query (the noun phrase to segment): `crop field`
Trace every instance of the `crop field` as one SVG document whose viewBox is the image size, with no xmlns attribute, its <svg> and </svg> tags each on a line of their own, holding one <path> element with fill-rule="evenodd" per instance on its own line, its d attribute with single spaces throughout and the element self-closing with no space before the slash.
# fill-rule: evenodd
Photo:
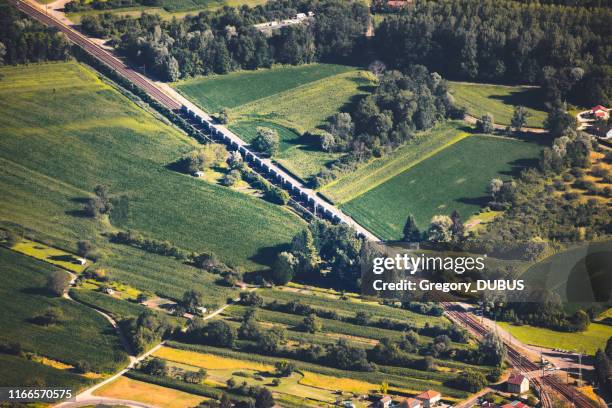
<svg viewBox="0 0 612 408">
<path fill-rule="evenodd" d="M 375 159 L 360 167 L 356 170 L 326 185 L 320 189 L 321 193 L 337 204 L 342 204 L 389 180 L 420 162 L 434 155 L 449 146 L 461 140 L 469 135 L 463 128 L 464 124 L 460 122 L 449 122 L 439 125 L 434 129 L 418 133 L 413 139 L 391 153 L 381 158 Z"/>
<path fill-rule="evenodd" d="M 115 398 L 132 400 L 156 406 L 162 408 L 180 408 L 196 406 L 206 398 L 181 391 L 144 382 L 135 380 L 123 376 L 108 384 L 103 386 L 94 392 L 94 395 Z"/>
<path fill-rule="evenodd" d="M 52 264 L 78 274 L 88 267 L 88 264 L 81 265 L 75 255 L 59 249 L 50 247 L 44 244 L 25 239 L 11 247 L 12 250 Z"/>
<path fill-rule="evenodd" d="M 289 67 L 281 66 L 266 70 L 233 73 L 225 75 L 176 83 L 177 89 L 204 109 L 210 112 L 214 112 L 224 108 L 230 109 L 230 129 L 249 142 L 254 138 L 258 126 L 271 127 L 278 131 L 282 143 L 275 160 L 299 178 L 305 179 L 321 170 L 324 165 L 337 158 L 338 154 L 324 153 L 316 146 L 317 140 L 309 140 L 302 136 L 304 132 L 316 130 L 326 119 L 351 103 L 373 83 L 373 77 L 365 71 L 346 66 L 325 64 L 311 64 L 297 67 Z"/>
<path fill-rule="evenodd" d="M 510 125 L 515 106 L 524 106 L 531 115 L 527 120 L 526 127 L 543 127 L 543 123 L 546 118 L 546 109 L 544 105 L 543 91 L 539 87 L 525 86 L 511 86 L 457 82 L 450 82 L 450 89 L 458 105 L 466 108 L 469 114 L 478 118 L 487 113 L 493 115 L 495 124 Z"/>
<path fill-rule="evenodd" d="M 591 323 L 586 331 L 582 332 L 574 333 L 561 332 L 543 328 L 528 326 L 529 325 L 518 326 L 512 325 L 505 322 L 500 322 L 499 325 L 508 331 L 520 341 L 529 344 L 550 348 L 556 348 L 571 351 L 578 351 L 592 355 L 599 349 L 605 349 L 607 340 L 612 336 L 612 326 L 598 323 Z"/>
<path fill-rule="evenodd" d="M 288 210 L 254 197 L 171 171 L 166 167 L 195 146 L 195 142 L 157 120 L 96 77 L 93 72 L 76 63 L 60 63 L 0 68 L 0 112 L 5 119 L 0 125 L 0 131 L 4 136 L 0 141 L 0 195 L 4 198 L 0 210 L 0 225 L 20 225 L 32 239 L 74 252 L 77 240 L 89 239 L 103 256 L 95 265 L 107 269 L 108 276 L 137 288 L 176 298 L 182 295 L 181 288 L 196 287 L 224 300 L 230 290 L 213 285 L 216 276 L 204 273 L 194 273 L 194 269 L 171 258 L 150 254 L 129 247 L 111 244 L 99 234 L 117 227 L 136 230 L 147 236 L 169 241 L 186 251 L 213 251 L 225 262 L 249 271 L 265 268 L 275 247 L 287 244 L 304 223 Z M 82 215 L 83 204 L 97 184 L 106 184 L 113 198 L 125 197 L 128 203 L 127 214 L 119 225 L 110 225 L 106 219 L 95 220 Z"/>
<path fill-rule="evenodd" d="M 127 361 L 127 356 L 115 332 L 105 318 L 85 306 L 61 298 L 49 296 L 44 288 L 47 278 L 51 272 L 57 269 L 47 264 L 0 247 L 0 315 L 2 323 L 0 334 L 0 342 L 20 342 L 23 349 L 72 365 L 81 360 L 88 361 L 95 372 L 112 372 Z M 63 321 L 49 326 L 45 326 L 35 322 L 35 318 L 43 313 L 51 307 L 56 308 L 63 314 Z"/>
<path fill-rule="evenodd" d="M 22 358 L 17 356 L 2 354 L 0 352 L 0 366 L 3 370 L 0 374 L 0 387 L 31 386 L 41 385 L 52 387 L 68 387 L 76 391 L 84 388 L 92 384 L 91 380 L 81 375 L 68 371 L 55 368 Z"/>
<path fill-rule="evenodd" d="M 539 153 L 542 147 L 535 143 L 512 139 L 480 135 L 475 135 L 456 143 L 371 190 L 341 206 L 344 211 L 382 239 L 393 240 L 401 238 L 401 232 L 408 214 L 412 213 L 421 229 L 427 228 L 431 217 L 437 214 L 449 214 L 456 209 L 466 220 L 487 202 L 487 188 L 491 179 L 496 177 L 504 179 L 517 174 L 526 167 L 536 164 Z"/>
<path fill-rule="evenodd" d="M 111 315 L 117 320 L 121 320 L 125 318 L 136 317 L 143 312 L 148 310 L 148 308 L 142 305 L 119 299 L 113 297 L 100 292 L 86 289 L 71 289 L 70 292 L 71 297 L 80 302 L 86 304 L 103 311 Z"/>
</svg>

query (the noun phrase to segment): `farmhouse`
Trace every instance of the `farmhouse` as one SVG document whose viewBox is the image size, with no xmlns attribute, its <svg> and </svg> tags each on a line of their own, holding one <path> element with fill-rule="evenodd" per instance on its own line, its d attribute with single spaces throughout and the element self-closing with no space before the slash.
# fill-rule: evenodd
<svg viewBox="0 0 612 408">
<path fill-rule="evenodd" d="M 423 408 L 429 408 L 434 406 L 440 402 L 441 398 L 441 394 L 438 392 L 434 390 L 428 390 L 416 396 L 416 399 L 420 400 L 423 404 Z"/>
<path fill-rule="evenodd" d="M 512 373 L 507 381 L 507 388 L 508 392 L 515 394 L 521 394 L 527 392 L 529 389 L 529 380 L 524 376 L 518 373 Z"/>
<path fill-rule="evenodd" d="M 407 398 L 399 404 L 399 408 L 421 408 L 423 407 L 422 402 L 421 400 L 413 398 Z"/>
<path fill-rule="evenodd" d="M 609 117 L 609 109 L 601 105 L 597 105 L 591 109 L 591 113 L 594 118 L 603 120 L 607 120 Z"/>
<path fill-rule="evenodd" d="M 500 408 L 530 408 L 529 406 L 519 401 L 514 401 L 512 402 L 504 405 Z"/>
</svg>

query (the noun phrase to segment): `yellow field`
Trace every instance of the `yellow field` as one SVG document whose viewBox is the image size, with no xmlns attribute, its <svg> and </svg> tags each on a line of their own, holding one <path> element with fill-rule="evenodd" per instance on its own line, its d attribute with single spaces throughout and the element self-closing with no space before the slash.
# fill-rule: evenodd
<svg viewBox="0 0 612 408">
<path fill-rule="evenodd" d="M 192 407 L 197 405 L 206 398 L 180 391 L 139 381 L 130 379 L 126 377 L 120 377 L 115 381 L 102 387 L 94 392 L 94 395 L 114 398 L 131 400 L 153 405 L 162 408 L 179 408 Z"/>
<path fill-rule="evenodd" d="M 25 239 L 15 245 L 10 249 L 23 254 L 52 264 L 75 273 L 80 273 L 88 267 L 91 261 L 88 261 L 84 266 L 77 262 L 77 256 L 62 250 L 50 247 L 41 243 Z"/>
<path fill-rule="evenodd" d="M 345 392 L 350 392 L 362 394 L 366 394 L 379 389 L 379 385 L 353 379 L 334 377 L 316 373 L 308 372 L 303 372 L 304 375 L 299 384 L 330 390 L 341 390 Z"/>
<path fill-rule="evenodd" d="M 271 371 L 275 369 L 272 366 L 255 362 L 234 359 L 208 354 L 176 349 L 168 347 L 162 347 L 152 355 L 156 357 L 179 363 L 186 364 L 206 369 L 225 369 L 229 370 L 236 369 L 240 369 L 260 371 Z"/>
</svg>

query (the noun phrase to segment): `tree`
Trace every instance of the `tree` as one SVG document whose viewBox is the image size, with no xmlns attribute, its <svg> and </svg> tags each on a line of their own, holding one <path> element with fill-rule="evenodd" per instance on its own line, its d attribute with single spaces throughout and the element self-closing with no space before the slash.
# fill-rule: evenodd
<svg viewBox="0 0 612 408">
<path fill-rule="evenodd" d="M 253 291 L 244 291 L 240 293 L 239 298 L 240 298 L 239 302 L 244 305 L 249 306 L 254 306 L 258 307 L 263 305 L 263 298 Z"/>
<path fill-rule="evenodd" d="M 198 312 L 198 308 L 203 306 L 203 297 L 202 293 L 196 290 L 192 289 L 185 292 L 181 301 L 181 306 L 188 312 L 194 314 Z"/>
<path fill-rule="evenodd" d="M 219 404 L 219 408 L 232 408 L 233 405 L 232 404 L 227 394 L 224 392 L 221 397 Z"/>
<path fill-rule="evenodd" d="M 565 105 L 557 102 L 549 112 L 545 121 L 544 126 L 554 138 L 560 137 L 568 133 L 568 131 L 576 129 L 577 124 L 575 117 L 568 113 Z"/>
<path fill-rule="evenodd" d="M 166 361 L 159 358 L 156 357 L 145 360 L 140 366 L 140 370 L 146 374 L 157 376 L 166 376 L 168 373 L 168 369 Z"/>
<path fill-rule="evenodd" d="M 90 241 L 86 240 L 82 240 L 77 242 L 77 254 L 83 257 L 87 257 L 89 256 L 91 252 L 93 252 L 94 248 L 93 244 Z"/>
<path fill-rule="evenodd" d="M 480 120 L 477 121 L 477 131 L 483 133 L 493 133 L 494 131 L 494 120 L 492 115 L 488 113 L 484 115 L 483 115 Z"/>
<path fill-rule="evenodd" d="M 241 178 L 241 174 L 239 170 L 232 170 L 228 173 L 224 175 L 220 182 L 222 185 L 227 186 L 232 186 L 236 184 Z"/>
<path fill-rule="evenodd" d="M 484 387 L 487 383 L 485 376 L 480 372 L 473 370 L 466 370 L 457 376 L 454 382 L 456 387 L 463 390 L 473 393 L 477 392 Z"/>
<path fill-rule="evenodd" d="M 304 318 L 300 326 L 300 329 L 305 332 L 313 334 L 321 330 L 322 328 L 322 324 L 315 314 L 310 314 Z"/>
<path fill-rule="evenodd" d="M 583 310 L 577 310 L 571 318 L 571 323 L 575 331 L 585 331 L 588 327 L 590 323 L 590 319 L 588 314 Z"/>
<path fill-rule="evenodd" d="M 204 369 L 201 369 L 197 371 L 186 371 L 183 376 L 183 380 L 187 383 L 195 384 L 199 384 L 203 382 L 206 377 L 207 373 Z"/>
<path fill-rule="evenodd" d="M 91 371 L 91 366 L 89 362 L 85 360 L 80 360 L 78 361 L 77 361 L 74 367 L 74 370 L 78 373 L 83 374 L 87 373 Z"/>
<path fill-rule="evenodd" d="M 71 282 L 71 278 L 69 274 L 63 271 L 53 271 L 47 280 L 46 288 L 49 292 L 57 296 L 62 296 L 65 292 Z"/>
<path fill-rule="evenodd" d="M 4 58 L 6 54 L 6 47 L 1 41 L 0 44 L 0 66 L 4 64 Z"/>
<path fill-rule="evenodd" d="M 258 346 L 263 352 L 268 353 L 275 353 L 281 345 L 281 343 L 285 338 L 285 331 L 280 328 L 274 328 L 269 330 L 264 331 L 261 333 L 257 342 Z"/>
<path fill-rule="evenodd" d="M 275 402 L 272 394 L 267 388 L 263 387 L 262 387 L 256 397 L 255 402 L 255 407 L 258 408 L 270 408 L 274 406 Z"/>
<path fill-rule="evenodd" d="M 514 109 L 513 116 L 511 120 L 511 126 L 519 131 L 523 128 L 527 121 L 527 120 L 531 115 L 524 106 L 516 106 Z"/>
<path fill-rule="evenodd" d="M 64 317 L 64 313 L 60 308 L 56 307 L 49 307 L 41 314 L 34 318 L 34 321 L 39 324 L 47 326 L 57 324 L 63 321 Z"/>
<path fill-rule="evenodd" d="M 388 382 L 383 380 L 380 385 L 379 390 L 381 394 L 385 395 L 388 393 L 388 389 L 389 387 Z"/>
<path fill-rule="evenodd" d="M 261 329 L 255 317 L 255 309 L 249 309 L 245 314 L 243 318 L 242 322 L 238 330 L 238 336 L 240 339 L 251 340 L 257 340 L 261 332 Z"/>
<path fill-rule="evenodd" d="M 493 200 L 496 200 L 504 184 L 504 183 L 501 179 L 497 178 L 493 178 L 490 182 L 488 190 Z"/>
<path fill-rule="evenodd" d="M 230 169 L 234 169 L 238 170 L 242 168 L 244 163 L 242 155 L 237 151 L 234 151 L 229 153 L 229 158 L 228 156 L 227 162 L 230 168 Z"/>
<path fill-rule="evenodd" d="M 10 230 L 0 230 L 0 240 L 4 242 L 4 245 L 8 246 L 9 248 L 15 245 L 20 242 L 21 242 L 22 238 L 22 234 L 20 234 L 14 231 Z"/>
<path fill-rule="evenodd" d="M 486 334 L 483 340 L 479 346 L 479 354 L 484 364 L 495 366 L 501 366 L 501 365 L 506 357 L 507 351 L 506 347 L 503 342 L 498 336 L 491 332 Z"/>
<path fill-rule="evenodd" d="M 283 360 L 275 363 L 275 372 L 277 376 L 282 377 L 289 377 L 295 370 L 295 366 L 292 362 L 288 362 L 288 361 Z"/>
<path fill-rule="evenodd" d="M 375 60 L 369 64 L 368 69 L 371 72 L 377 77 L 379 77 L 385 72 L 386 68 L 386 66 L 382 61 L 378 60 Z"/>
<path fill-rule="evenodd" d="M 452 238 L 454 242 L 460 242 L 464 239 L 465 229 L 459 213 L 457 210 L 453 210 L 450 217 L 452 222 L 451 230 Z"/>
<path fill-rule="evenodd" d="M 257 127 L 257 132 L 256 137 L 252 140 L 252 145 L 255 150 L 260 152 L 265 153 L 271 156 L 275 155 L 278 151 L 279 147 L 279 138 L 278 133 L 276 130 L 264 127 Z"/>
<path fill-rule="evenodd" d="M 453 225 L 451 218 L 445 215 L 435 215 L 431 220 L 427 235 L 430 242 L 434 242 L 445 243 L 450 242 L 452 238 L 452 234 L 451 229 Z"/>
<path fill-rule="evenodd" d="M 279 253 L 275 262 L 272 267 L 271 274 L 274 282 L 279 285 L 284 285 L 293 279 L 298 261 L 296 257 L 292 253 L 288 252 Z"/>
<path fill-rule="evenodd" d="M 410 242 L 420 242 L 422 235 L 420 231 L 412 214 L 409 214 L 406 221 L 403 231 L 403 241 Z"/>
<path fill-rule="evenodd" d="M 217 119 L 221 124 L 225 124 L 229 123 L 229 111 L 225 108 L 223 108 L 217 115 Z"/>
</svg>

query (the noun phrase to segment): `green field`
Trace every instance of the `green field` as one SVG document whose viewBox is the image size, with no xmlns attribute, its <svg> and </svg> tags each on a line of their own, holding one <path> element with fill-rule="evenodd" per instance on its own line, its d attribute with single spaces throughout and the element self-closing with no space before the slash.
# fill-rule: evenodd
<svg viewBox="0 0 612 408">
<path fill-rule="evenodd" d="M 314 138 L 309 140 L 302 136 L 303 132 L 315 130 L 322 125 L 327 118 L 354 102 L 357 95 L 363 94 L 373 83 L 372 77 L 365 71 L 346 66 L 326 64 L 312 64 L 304 66 L 290 67 L 281 66 L 266 70 L 232 73 L 227 75 L 181 82 L 176 85 L 177 89 L 204 109 L 213 113 L 224 107 L 230 109 L 230 128 L 247 141 L 253 140 L 258 125 L 277 129 L 282 140 L 280 152 L 273 158 L 280 164 L 298 177 L 305 179 L 319 172 L 324 165 L 337 158 L 338 154 L 325 153 L 319 149 Z"/>
<path fill-rule="evenodd" d="M 574 333 L 560 332 L 547 329 L 529 326 L 516 326 L 503 322 L 499 322 L 500 326 L 507 330 L 519 340 L 525 343 L 550 348 L 557 348 L 572 351 L 578 351 L 593 355 L 598 348 L 605 349 L 606 342 L 612 335 L 612 326 L 598 323 L 591 323 L 586 331 L 578 333 Z"/>
<path fill-rule="evenodd" d="M 92 384 L 92 381 L 82 376 L 72 372 L 58 369 L 25 359 L 26 358 L 10 355 L 0 354 L 0 366 L 3 370 L 0 374 L 0 386 L 4 387 L 27 386 L 33 386 L 68 387 L 74 390 L 78 390 Z"/>
<path fill-rule="evenodd" d="M 245 194 L 171 171 L 166 167 L 195 146 L 195 142 L 157 120 L 99 79 L 88 69 L 76 63 L 63 63 L 0 68 L 0 111 L 4 119 L 0 125 L 0 195 L 4 198 L 0 208 L 0 225 L 20 225 L 31 238 L 74 252 L 77 240 L 87 239 L 93 242 L 103 257 L 95 266 L 107 269 L 107 277 L 168 297 L 178 298 L 186 288 L 199 288 L 208 297 L 224 300 L 231 290 L 214 285 L 215 276 L 194 269 L 172 258 L 147 253 L 130 247 L 112 244 L 101 233 L 119 228 L 137 230 L 150 237 L 171 242 L 187 251 L 212 251 L 228 263 L 248 271 L 266 268 L 277 248 L 288 243 L 303 224 L 299 218 L 283 208 Z M 106 184 L 114 197 L 125 196 L 127 200 L 126 215 L 111 225 L 105 219 L 95 220 L 82 215 L 83 202 L 97 184 Z"/>
<path fill-rule="evenodd" d="M 372 160 L 366 164 L 361 166 L 356 170 L 320 188 L 320 192 L 336 204 L 342 204 L 389 180 L 418 163 L 432 156 L 438 152 L 468 136 L 464 128 L 464 124 L 459 122 L 448 122 L 438 125 L 433 129 L 419 133 L 411 140 L 391 153 L 380 158 Z"/>
<path fill-rule="evenodd" d="M 479 135 L 474 135 L 456 143 L 360 196 L 344 204 L 340 207 L 358 222 L 381 238 L 390 240 L 399 239 L 407 216 L 412 212 L 420 228 L 426 228 L 432 216 L 438 214 L 449 214 L 457 209 L 465 220 L 487 202 L 487 188 L 491 179 L 495 177 L 507 178 L 516 174 L 526 166 L 535 164 L 541 148 L 538 144 L 512 139 Z"/>
<path fill-rule="evenodd" d="M 514 106 L 525 106 L 531 115 L 527 120 L 527 127 L 543 127 L 543 123 L 547 116 L 543 92 L 540 88 L 527 86 L 511 86 L 467 83 L 461 82 L 450 82 L 451 92 L 459 106 L 465 107 L 469 114 L 478 118 L 487 113 L 493 115 L 495 124 L 509 125 L 513 114 Z"/>
<path fill-rule="evenodd" d="M 104 317 L 89 308 L 66 299 L 49 296 L 44 289 L 47 277 L 58 268 L 0 247 L 0 317 L 1 322 L 0 342 L 19 342 L 24 350 L 34 352 L 40 355 L 72 365 L 81 360 L 87 360 L 96 372 L 112 372 L 127 362 L 127 356 L 114 330 Z M 64 322 L 45 327 L 32 320 L 51 307 L 59 308 L 63 312 Z"/>
<path fill-rule="evenodd" d="M 67 14 L 68 19 L 78 24 L 83 16 L 93 16 L 109 12 L 117 15 L 139 17 L 144 11 L 148 14 L 157 14 L 164 20 L 181 19 L 188 15 L 196 15 L 203 11 L 212 11 L 226 6 L 235 7 L 239 7 L 243 5 L 254 7 L 258 5 L 265 4 L 266 0 L 164 0 L 160 6 L 142 6 L 119 8 L 103 10 L 97 10 L 91 9 Z M 54 0 L 45 0 L 45 2 L 50 2 Z"/>
</svg>

